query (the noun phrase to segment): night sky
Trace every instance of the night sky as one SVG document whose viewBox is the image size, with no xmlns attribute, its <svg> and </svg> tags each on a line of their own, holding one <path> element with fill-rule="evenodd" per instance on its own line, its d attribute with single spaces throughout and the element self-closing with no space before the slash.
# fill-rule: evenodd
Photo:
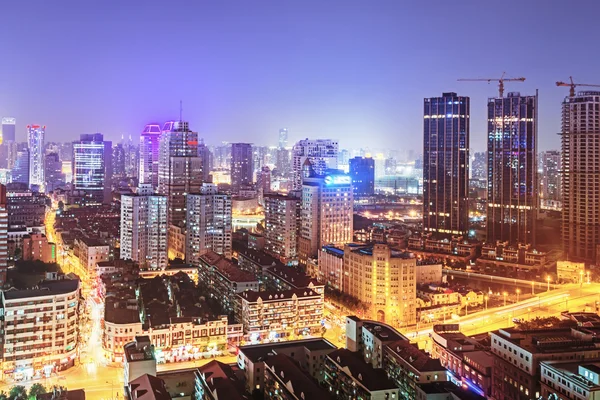
<svg viewBox="0 0 600 400">
<path fill-rule="evenodd" d="M 600 84 L 600 54 L 597 43 L 600 1 L 521 0 L 517 1 L 317 0 L 230 1 L 224 0 L 90 1 L 3 1 L 0 6 L 0 116 L 16 116 L 20 138 L 24 140 L 27 123 L 47 124 L 47 141 L 73 141 L 80 133 L 101 132 L 114 141 L 124 134 L 137 140 L 145 123 L 179 118 L 179 100 L 183 101 L 183 118 L 212 145 L 224 140 L 276 144 L 279 127 L 289 127 L 291 142 L 305 137 L 339 139 L 341 148 L 382 148 L 422 150 L 422 98 L 441 95 L 444 90 L 471 96 L 471 148 L 484 149 L 486 133 L 486 98 L 497 94 L 497 84 L 455 82 L 457 78 L 499 77 L 505 70 L 509 76 L 526 76 L 526 83 L 507 83 L 507 90 L 530 94 L 540 89 L 539 150 L 559 148 L 560 104 L 569 88 L 556 88 L 553 82 L 573 76 L 579 82 Z"/>
</svg>

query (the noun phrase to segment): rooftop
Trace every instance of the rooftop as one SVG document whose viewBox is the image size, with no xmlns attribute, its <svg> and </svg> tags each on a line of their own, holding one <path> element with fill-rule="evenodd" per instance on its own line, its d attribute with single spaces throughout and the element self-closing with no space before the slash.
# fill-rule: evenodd
<svg viewBox="0 0 600 400">
<path fill-rule="evenodd" d="M 62 295 L 77 291 L 79 287 L 79 279 L 61 279 L 63 280 L 49 281 L 44 281 L 39 284 L 37 289 L 27 289 L 23 290 L 11 289 L 3 292 L 4 299 L 8 300 L 12 300 L 36 297 Z"/>
<path fill-rule="evenodd" d="M 296 288 L 307 288 L 311 283 L 314 285 L 319 285 L 318 282 L 307 275 L 299 272 L 293 268 L 284 265 L 280 263 L 280 265 L 274 266 L 267 268 L 267 270 L 270 274 L 283 281 L 291 287 Z"/>
<path fill-rule="evenodd" d="M 284 342 L 239 346 L 239 352 L 244 354 L 248 359 L 254 363 L 265 360 L 272 352 L 282 349 L 301 348 L 306 349 L 309 351 L 328 350 L 329 349 L 334 350 L 337 348 L 331 343 L 323 338 L 312 338 L 310 339 L 296 340 Z"/>
<path fill-rule="evenodd" d="M 202 374 L 208 387 L 215 398 L 231 400 L 241 400 L 250 398 L 243 392 L 245 392 L 244 383 L 238 379 L 233 370 L 229 365 L 214 360 L 198 368 L 197 373 Z"/>
<path fill-rule="evenodd" d="M 415 258 L 414 254 L 410 252 L 399 250 L 391 248 L 391 258 L 411 259 Z M 351 250 L 352 252 L 361 254 L 362 255 L 373 256 L 374 245 L 372 244 L 370 245 L 362 246 Z"/>
<path fill-rule="evenodd" d="M 253 282 L 257 281 L 256 277 L 251 273 L 242 270 L 225 257 L 214 252 L 214 251 L 210 251 L 200 256 L 201 261 L 216 269 L 224 276 L 232 282 Z"/>
<path fill-rule="evenodd" d="M 148 336 L 135 336 L 134 342 L 130 342 L 124 345 L 124 353 L 126 357 L 128 362 L 142 361 L 153 360 L 155 359 L 154 353 L 154 349 Z"/>
<path fill-rule="evenodd" d="M 550 367 L 562 374 L 566 378 L 576 381 L 581 385 L 590 389 L 595 388 L 595 390 L 600 390 L 600 387 L 580 374 L 580 367 L 595 372 L 596 374 L 600 374 L 600 359 L 591 359 L 585 360 L 585 364 L 582 364 L 582 361 L 563 361 L 557 360 L 553 361 L 549 360 L 540 362 L 540 365 Z"/>
<path fill-rule="evenodd" d="M 452 396 L 447 398 L 466 400 L 485 400 L 486 398 L 475 393 L 471 391 L 462 389 L 453 383 L 448 381 L 444 381 L 442 382 L 437 382 L 421 384 L 417 385 L 417 391 L 421 391 L 428 395 L 443 394 L 452 394 Z"/>
<path fill-rule="evenodd" d="M 440 363 L 439 359 L 433 359 L 427 355 L 424 351 L 420 350 L 416 344 L 412 344 L 405 340 L 401 340 L 388 344 L 387 347 L 391 351 L 410 364 L 418 371 L 423 372 L 445 371 L 445 369 Z"/>
<path fill-rule="evenodd" d="M 163 380 L 152 375 L 145 374 L 129 382 L 129 391 L 131 400 L 171 400 L 171 397 L 166 389 L 165 384 Z"/>
<path fill-rule="evenodd" d="M 354 380 L 359 382 L 370 391 L 391 390 L 398 388 L 387 376 L 383 369 L 374 369 L 371 365 L 366 363 L 358 352 L 352 352 L 347 349 L 339 349 L 330 353 L 327 357 L 339 366 L 341 370 L 346 373 L 350 373 Z"/>
<path fill-rule="evenodd" d="M 384 342 L 401 340 L 408 341 L 408 339 L 399 332 L 390 326 L 386 324 L 374 321 L 363 321 L 363 328 L 366 329 Z"/>
<path fill-rule="evenodd" d="M 491 332 L 492 335 L 498 336 L 532 353 L 560 353 L 595 348 L 597 344 L 595 338 L 595 334 L 590 339 L 582 338 L 581 335 L 575 336 L 572 328 L 556 328 L 528 330 L 520 330 L 516 328 L 506 328 Z M 589 331 L 590 327 L 585 329 Z M 577 332 L 581 334 L 584 332 Z"/>
<path fill-rule="evenodd" d="M 85 400 L 85 389 L 65 390 L 56 389 L 46 393 L 36 395 L 36 400 Z"/>
<path fill-rule="evenodd" d="M 252 291 L 248 290 L 238 294 L 241 297 L 249 302 L 256 302 L 260 298 L 264 302 L 274 301 L 272 302 L 280 301 L 283 299 L 291 299 L 294 295 L 298 298 L 315 297 L 320 297 L 321 295 L 314 290 L 309 288 L 299 288 L 297 289 L 293 289 L 281 291 Z"/>
<path fill-rule="evenodd" d="M 282 381 L 288 390 L 298 398 L 303 399 L 327 399 L 329 395 L 315 380 L 308 375 L 295 363 L 293 359 L 286 355 L 281 354 L 269 357 L 265 362 L 265 366 L 270 367 L 276 378 Z"/>
</svg>

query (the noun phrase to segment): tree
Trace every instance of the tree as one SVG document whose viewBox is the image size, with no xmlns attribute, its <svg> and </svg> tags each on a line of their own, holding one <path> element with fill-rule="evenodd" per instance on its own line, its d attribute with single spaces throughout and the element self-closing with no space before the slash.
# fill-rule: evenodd
<svg viewBox="0 0 600 400">
<path fill-rule="evenodd" d="M 29 398 L 32 399 L 36 399 L 37 395 L 46 393 L 46 388 L 42 385 L 38 383 L 34 383 L 31 387 L 29 391 Z"/>
<path fill-rule="evenodd" d="M 11 387 L 9 393 L 9 399 L 12 400 L 27 400 L 27 392 L 24 386 L 20 385 L 19 385 Z"/>
<path fill-rule="evenodd" d="M 0 391 L 0 400 L 9 400 L 8 394 L 4 391 Z"/>
</svg>

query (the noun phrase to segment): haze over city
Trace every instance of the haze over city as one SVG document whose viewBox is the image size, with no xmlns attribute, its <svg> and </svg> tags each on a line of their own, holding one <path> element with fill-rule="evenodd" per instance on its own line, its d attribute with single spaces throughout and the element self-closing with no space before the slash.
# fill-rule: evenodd
<svg viewBox="0 0 600 400">
<path fill-rule="evenodd" d="M 510 76 L 528 78 L 524 83 L 507 84 L 507 90 L 531 94 L 540 89 L 539 126 L 539 150 L 559 148 L 560 104 L 567 91 L 553 84 L 572 75 L 580 82 L 593 82 L 600 55 L 591 50 L 585 40 L 574 40 L 568 33 L 576 26 L 578 38 L 594 36 L 600 4 L 592 0 L 569 4 L 553 1 L 457 2 L 349 1 L 229 1 L 219 2 L 187 1 L 156 1 L 60 1 L 3 2 L 0 32 L 2 47 L 0 107 L 1 116 L 15 116 L 18 122 L 18 138 L 23 140 L 27 123 L 47 125 L 48 141 L 74 140 L 82 133 L 100 132 L 115 142 L 123 135 L 138 135 L 146 123 L 179 118 L 179 101 L 183 100 L 184 116 L 208 143 L 247 141 L 263 145 L 273 145 L 279 127 L 290 129 L 290 142 L 311 136 L 339 138 L 341 148 L 373 147 L 421 150 L 422 99 L 450 91 L 472 97 L 471 148 L 483 150 L 486 134 L 486 99 L 497 94 L 496 85 L 455 81 L 459 78 L 500 77 L 504 71 Z"/>
</svg>

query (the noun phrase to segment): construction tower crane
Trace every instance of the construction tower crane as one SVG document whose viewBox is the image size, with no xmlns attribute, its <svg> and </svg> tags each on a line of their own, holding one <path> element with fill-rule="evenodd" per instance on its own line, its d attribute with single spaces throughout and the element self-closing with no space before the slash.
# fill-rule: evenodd
<svg viewBox="0 0 600 400">
<path fill-rule="evenodd" d="M 562 81 L 556 82 L 556 86 L 566 86 L 570 87 L 570 97 L 574 97 L 576 93 L 575 91 L 577 86 L 594 87 L 600 87 L 600 85 L 594 84 L 588 84 L 574 83 L 572 77 L 569 77 L 570 81 L 570 83 L 560 82 Z"/>
<path fill-rule="evenodd" d="M 458 79 L 458 81 L 484 81 L 489 83 L 493 81 L 497 81 L 499 83 L 498 88 L 499 86 L 499 97 L 502 98 L 504 93 L 504 82 L 513 81 L 517 81 L 521 82 L 525 81 L 526 78 L 522 77 L 518 78 L 505 78 L 505 71 L 500 78 L 489 78 L 467 79 Z"/>
</svg>

